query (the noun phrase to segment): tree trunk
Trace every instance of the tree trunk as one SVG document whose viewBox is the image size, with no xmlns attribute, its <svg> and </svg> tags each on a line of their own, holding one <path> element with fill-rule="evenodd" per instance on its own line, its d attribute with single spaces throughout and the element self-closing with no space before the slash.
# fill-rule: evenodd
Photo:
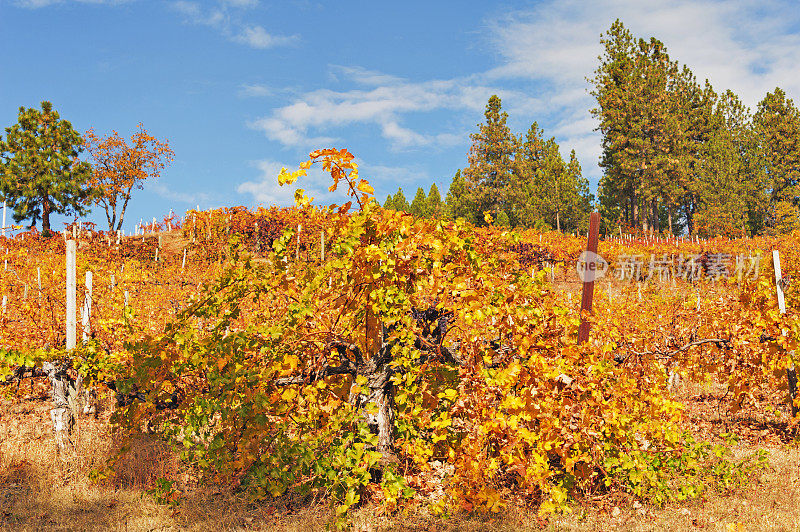
<svg viewBox="0 0 800 532">
<path fill-rule="evenodd" d="M 558 210 L 556 211 L 556 215 L 557 231 L 560 232 L 561 232 L 560 221 L 559 211 Z"/>
<path fill-rule="evenodd" d="M 49 199 L 45 197 L 42 203 L 42 230 L 43 236 L 48 237 L 50 236 L 50 219 L 51 205 Z"/>
<path fill-rule="evenodd" d="M 118 219 L 116 230 L 122 230 L 123 221 L 127 206 L 131 196 L 132 187 L 130 187 L 124 195 L 124 201 L 121 209 L 119 215 L 119 221 Z M 116 215 L 116 204 L 115 206 L 115 217 Z"/>
<path fill-rule="evenodd" d="M 657 233 L 660 233 L 660 219 L 657 200 L 654 199 L 652 203 L 653 222 L 652 225 L 654 229 Z"/>
<path fill-rule="evenodd" d="M 675 233 L 673 233 L 672 212 L 672 206 L 668 206 L 668 224 L 669 234 L 671 235 Z"/>
<path fill-rule="evenodd" d="M 647 234 L 650 230 L 650 224 L 651 216 L 650 201 L 644 200 L 641 207 L 642 211 L 641 220 L 643 234 Z"/>
<path fill-rule="evenodd" d="M 694 225 L 693 221 L 694 207 L 694 200 L 693 196 L 690 196 L 687 203 L 685 208 L 687 216 L 687 226 L 689 234 L 694 234 Z"/>
</svg>

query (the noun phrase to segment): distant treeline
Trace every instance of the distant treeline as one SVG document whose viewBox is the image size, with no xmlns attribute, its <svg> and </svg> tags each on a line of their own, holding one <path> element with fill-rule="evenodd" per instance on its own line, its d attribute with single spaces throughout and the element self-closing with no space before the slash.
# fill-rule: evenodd
<svg viewBox="0 0 800 532">
<path fill-rule="evenodd" d="M 525 135 L 515 136 L 510 130 L 498 96 L 491 96 L 485 109 L 485 120 L 472 135 L 467 167 L 456 172 L 444 202 L 434 184 L 427 194 L 420 187 L 409 205 L 401 189 L 387 198 L 384 206 L 421 216 L 462 217 L 481 226 L 486 211 L 498 225 L 572 231 L 585 229 L 590 211 L 597 209 L 601 214 L 603 232 L 639 230 L 646 232 L 731 236 L 787 233 L 800 227 L 800 112 L 780 87 L 766 94 L 753 114 L 730 89 L 718 94 L 707 80 L 701 85 L 688 67 L 670 59 L 664 44 L 654 38 L 635 38 L 618 19 L 600 40 L 604 50 L 591 81 L 597 106 L 591 110 L 602 134 L 601 177 L 595 201 L 573 150 L 565 159 L 553 137 L 547 139 L 535 121 Z"/>
</svg>

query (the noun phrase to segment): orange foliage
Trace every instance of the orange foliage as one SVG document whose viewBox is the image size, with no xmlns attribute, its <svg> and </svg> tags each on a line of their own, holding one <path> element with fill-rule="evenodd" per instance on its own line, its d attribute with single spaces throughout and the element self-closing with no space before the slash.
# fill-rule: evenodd
<svg viewBox="0 0 800 532">
<path fill-rule="evenodd" d="M 110 231 L 121 229 L 125 211 L 133 189 L 141 189 L 145 180 L 149 178 L 156 178 L 164 167 L 174 159 L 174 154 L 167 141 L 160 141 L 148 133 L 140 122 L 137 131 L 131 136 L 130 143 L 115 131 L 106 138 L 96 136 L 93 129 L 89 129 L 84 136 L 85 147 L 91 158 L 93 173 L 91 184 L 102 192 L 96 202 L 105 209 Z"/>
</svg>

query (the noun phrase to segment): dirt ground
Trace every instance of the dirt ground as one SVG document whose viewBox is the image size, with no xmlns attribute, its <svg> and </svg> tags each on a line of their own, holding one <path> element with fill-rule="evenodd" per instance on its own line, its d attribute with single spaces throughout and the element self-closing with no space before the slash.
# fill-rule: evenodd
<svg viewBox="0 0 800 532">
<path fill-rule="evenodd" d="M 101 468 L 115 449 L 107 424 L 109 409 L 99 411 L 98 419 L 81 417 L 74 438 L 74 450 L 57 457 L 49 418 L 50 402 L 45 381 L 24 383 L 16 394 L 7 393 L 0 401 L 0 530 L 270 530 L 299 531 L 324 529 L 332 524 L 332 513 L 324 501 L 290 496 L 250 504 L 244 496 L 197 487 L 171 450 L 155 440 L 143 439 L 135 443 L 126 459 L 118 464 L 115 481 L 97 484 L 89 480 L 89 472 Z M 784 407 L 758 417 L 749 412 L 729 413 L 721 390 L 685 384 L 677 393 L 686 403 L 695 434 L 714 441 L 722 432 L 734 432 L 741 438 L 735 452 L 744 454 L 759 448 L 769 450 L 769 465 L 744 488 L 727 493 L 707 493 L 699 500 L 659 508 L 643 504 L 622 493 L 577 502 L 571 514 L 543 519 L 533 510 L 514 507 L 492 516 L 455 516 L 445 519 L 430 516 L 422 506 L 405 513 L 383 515 L 378 508 L 366 506 L 353 513 L 352 530 L 428 530 L 451 531 L 516 530 L 797 530 L 800 514 L 800 451 L 791 438 Z M 177 505 L 159 504 L 147 491 L 161 477 L 175 478 L 183 494 Z"/>
</svg>

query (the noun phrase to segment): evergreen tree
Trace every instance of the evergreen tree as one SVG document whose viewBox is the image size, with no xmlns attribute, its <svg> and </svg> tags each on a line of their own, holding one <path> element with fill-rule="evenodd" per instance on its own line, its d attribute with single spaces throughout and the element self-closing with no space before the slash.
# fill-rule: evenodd
<svg viewBox="0 0 800 532">
<path fill-rule="evenodd" d="M 408 213 L 410 211 L 410 207 L 406 198 L 403 193 L 402 188 L 398 188 L 397 192 L 392 199 L 392 205 L 395 210 Z"/>
<path fill-rule="evenodd" d="M 530 127 L 523 141 L 519 143 L 514 159 L 514 169 L 513 178 L 508 193 L 508 205 L 506 210 L 512 226 L 519 226 L 532 227 L 538 222 L 544 219 L 546 210 L 544 192 L 539 189 L 539 176 L 542 171 L 545 157 L 545 144 L 543 138 L 543 132 L 535 121 Z"/>
<path fill-rule="evenodd" d="M 786 232 L 795 228 L 797 216 L 797 209 L 800 204 L 800 115 L 792 100 L 787 98 L 783 90 L 777 87 L 772 93 L 768 93 L 758 105 L 753 121 L 759 152 L 759 166 L 763 169 L 765 183 L 768 193 L 768 224 L 775 232 Z"/>
<path fill-rule="evenodd" d="M 605 172 L 601 189 L 606 196 L 600 203 L 607 203 L 613 197 L 620 197 L 620 214 L 630 226 L 641 225 L 644 230 L 660 230 L 662 212 L 665 206 L 670 214 L 682 196 L 681 179 L 689 166 L 689 128 L 692 123 L 687 96 L 696 85 L 688 69 L 679 70 L 676 62 L 671 61 L 663 44 L 656 39 L 635 39 L 618 19 L 601 40 L 605 52 L 595 73 L 593 93 L 599 106 L 591 111 L 599 119 L 603 140 L 601 166 Z"/>
<path fill-rule="evenodd" d="M 414 216 L 419 218 L 425 216 L 427 211 L 427 198 L 423 188 L 419 186 L 414 197 L 410 206 L 409 212 Z"/>
<path fill-rule="evenodd" d="M 505 228 L 511 228 L 511 226 L 509 218 L 505 211 L 500 211 L 494 223 L 495 226 Z"/>
<path fill-rule="evenodd" d="M 446 202 L 444 210 L 446 218 L 452 220 L 463 218 L 467 221 L 472 223 L 476 222 L 477 209 L 472 200 L 466 180 L 459 169 L 457 170 L 452 181 L 446 198 Z"/>
<path fill-rule="evenodd" d="M 753 165 L 754 160 L 752 128 L 749 111 L 730 90 L 718 98 L 710 123 L 712 127 L 708 138 L 703 144 L 697 160 L 695 184 L 694 188 L 699 206 L 693 217 L 693 229 L 702 236 L 714 236 L 719 235 L 734 237 L 755 233 L 763 222 L 756 214 L 763 211 L 766 204 L 765 190 L 758 178 L 758 173 Z"/>
<path fill-rule="evenodd" d="M 582 176 L 582 169 L 577 157 L 574 148 L 570 153 L 570 158 L 566 165 L 566 176 L 565 183 L 568 194 L 566 196 L 563 211 L 565 214 L 565 219 L 570 228 L 584 230 L 588 230 L 588 225 L 589 217 L 593 209 L 594 197 L 590 192 L 589 183 L 587 179 Z"/>
<path fill-rule="evenodd" d="M 0 138 L 0 194 L 14 211 L 14 220 L 18 222 L 29 219 L 33 225 L 41 218 L 43 234 L 50 234 L 50 214 L 55 213 L 69 215 L 86 215 L 89 211 L 88 205 L 97 193 L 88 183 L 91 176 L 91 166 L 77 158 L 83 147 L 83 140 L 68 121 L 62 120 L 49 101 L 41 103 L 41 111 L 34 108 L 19 107 L 18 123 L 6 129 L 6 139 Z"/>
<path fill-rule="evenodd" d="M 628 160 L 628 154 L 635 153 L 628 138 L 628 134 L 636 117 L 635 109 L 631 101 L 636 90 L 636 50 L 634 38 L 618 19 L 600 41 L 604 48 L 604 54 L 592 80 L 594 87 L 592 94 L 597 100 L 598 106 L 590 111 L 600 122 L 599 128 L 603 136 L 602 143 L 602 152 L 600 166 L 605 171 L 600 183 L 602 192 L 601 203 L 612 203 L 615 197 L 620 206 L 620 213 L 626 224 L 633 225 L 638 223 L 638 177 L 636 165 Z"/>
<path fill-rule="evenodd" d="M 486 123 L 479 125 L 479 132 L 471 135 L 473 143 L 469 153 L 469 165 L 464 171 L 471 200 L 479 213 L 486 211 L 494 213 L 505 210 L 508 196 L 507 192 L 511 181 L 513 160 L 516 149 L 516 140 L 506 123 L 509 115 L 502 111 L 501 99 L 494 95 L 489 98 L 484 114 Z M 482 214 L 477 220 L 480 224 L 484 223 Z"/>
<path fill-rule="evenodd" d="M 394 205 L 393 198 L 391 194 L 386 196 L 387 197 L 383 205 L 383 208 L 389 210 L 395 210 Z"/>
<path fill-rule="evenodd" d="M 429 190 L 426 202 L 426 211 L 425 216 L 430 218 L 437 219 L 442 216 L 443 206 L 440 193 L 436 183 L 433 183 Z"/>
</svg>

